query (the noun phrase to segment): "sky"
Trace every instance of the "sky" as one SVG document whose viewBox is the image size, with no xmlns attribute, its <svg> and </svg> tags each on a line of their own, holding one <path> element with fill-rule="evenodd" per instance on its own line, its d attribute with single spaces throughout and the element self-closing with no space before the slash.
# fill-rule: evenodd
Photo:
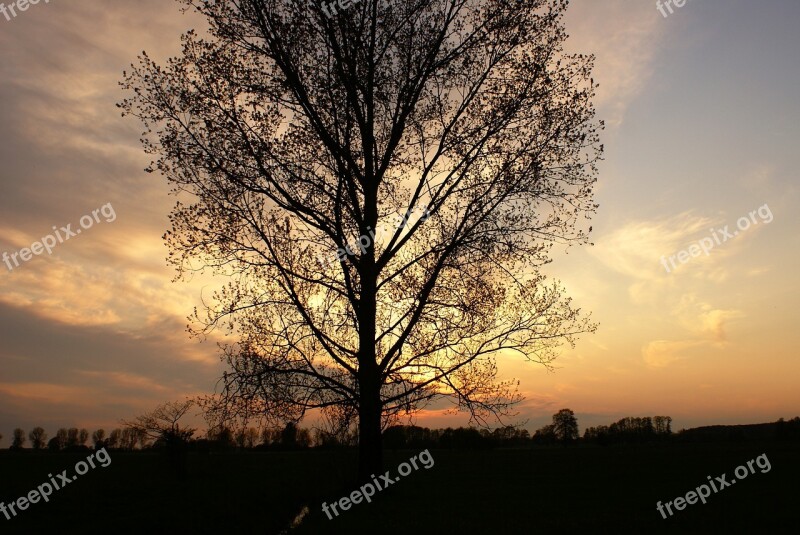
<svg viewBox="0 0 800 535">
<path fill-rule="evenodd" d="M 532 430 L 546 424 L 561 407 L 574 409 L 582 429 L 628 416 L 671 415 L 674 428 L 771 421 L 800 415 L 798 341 L 798 255 L 800 235 L 796 159 L 800 128 L 800 107 L 795 100 L 800 82 L 800 4 L 795 0 L 690 0 L 664 17 L 653 2 L 628 0 L 573 0 L 567 18 L 570 51 L 595 54 L 598 117 L 605 120 L 605 158 L 600 167 L 591 246 L 555 250 L 546 275 L 561 280 L 574 304 L 591 313 L 599 330 L 562 349 L 552 372 L 512 356 L 499 361 L 502 378 L 517 377 L 525 397 L 516 419 Z M 33 5 L 8 20 L 0 13 L 0 253 L 13 253 L 56 231 L 63 241 L 41 255 L 0 264 L 0 434 L 10 437 L 12 428 L 41 426 L 52 433 L 59 427 L 113 428 L 161 403 L 212 392 L 223 370 L 215 339 L 199 341 L 186 333 L 187 317 L 214 288 L 214 281 L 175 282 L 162 238 L 174 200 L 163 177 L 142 172 L 149 162 L 139 143 L 141 125 L 121 115 L 115 104 L 125 96 L 117 82 L 142 49 L 158 62 L 178 53 L 180 34 L 203 23 L 169 0 L 53 0 Z M 415 423 L 431 426 L 463 425 L 466 420 L 431 409 L 418 414 Z"/>
</svg>

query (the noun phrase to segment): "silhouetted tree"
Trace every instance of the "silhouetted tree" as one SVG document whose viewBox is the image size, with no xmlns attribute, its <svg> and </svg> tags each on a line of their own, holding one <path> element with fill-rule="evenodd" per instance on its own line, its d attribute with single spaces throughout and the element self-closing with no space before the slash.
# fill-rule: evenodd
<svg viewBox="0 0 800 535">
<path fill-rule="evenodd" d="M 586 429 L 583 437 L 585 441 L 589 442 L 593 442 L 597 443 L 601 445 L 606 445 L 609 441 L 609 430 L 608 426 L 601 425 L 596 427 L 590 427 Z"/>
<path fill-rule="evenodd" d="M 530 438 L 529 432 L 525 429 L 520 429 L 515 426 L 505 426 L 495 429 L 491 434 L 491 440 L 495 446 L 505 447 L 516 446 L 520 446 L 526 444 Z"/>
<path fill-rule="evenodd" d="M 130 451 L 135 449 L 140 442 L 140 434 L 137 430 L 132 428 L 127 427 L 122 430 L 120 436 L 120 448 L 126 450 Z"/>
<path fill-rule="evenodd" d="M 0 442 L 2 442 L 3 436 L 1 432 L 0 435 Z"/>
<path fill-rule="evenodd" d="M 281 434 L 281 446 L 288 448 L 293 448 L 297 446 L 297 441 L 298 429 L 297 425 L 293 422 L 288 422 L 285 426 Z"/>
<path fill-rule="evenodd" d="M 47 434 L 43 428 L 39 427 L 35 427 L 29 434 L 29 438 L 33 449 L 38 450 L 44 449 L 47 445 Z"/>
<path fill-rule="evenodd" d="M 60 445 L 59 440 L 57 437 L 53 437 L 48 441 L 47 446 L 48 450 L 55 452 L 59 451 L 62 449 Z"/>
<path fill-rule="evenodd" d="M 101 449 L 106 446 L 105 439 L 105 429 L 97 429 L 92 435 L 92 439 L 95 449 Z"/>
<path fill-rule="evenodd" d="M 120 447 L 121 437 L 122 433 L 120 429 L 115 429 L 110 433 L 105 445 L 110 449 L 115 449 Z"/>
<path fill-rule="evenodd" d="M 67 435 L 67 448 L 76 448 L 79 443 L 79 434 L 80 432 L 78 428 L 69 428 Z"/>
<path fill-rule="evenodd" d="M 137 116 L 145 124 L 145 149 L 176 190 L 195 197 L 174 209 L 166 238 L 180 276 L 205 266 L 233 278 L 198 319 L 200 335 L 224 323 L 241 335 L 240 343 L 223 348 L 231 372 L 225 374 L 218 409 L 244 418 L 264 415 L 272 421 L 298 421 L 310 410 L 341 406 L 358 413 L 360 478 L 382 471 L 381 430 L 396 414 L 418 411 L 436 398 L 448 398 L 475 421 L 507 414 L 520 398 L 516 381 L 498 381 L 495 356 L 508 349 L 549 367 L 559 344 L 593 328 L 555 285 L 548 285 L 537 269 L 548 261 L 552 243 L 586 243 L 587 236 L 578 220 L 595 212 L 593 196 L 601 123 L 594 120 L 592 57 L 564 53 L 566 1 L 419 0 L 412 2 L 363 2 L 350 8 L 346 17 L 331 19 L 307 0 L 243 0 L 239 2 L 184 1 L 210 20 L 210 37 L 186 34 L 182 55 L 161 68 L 144 55 L 122 84 L 132 95 L 120 104 L 125 114 Z M 388 236 L 375 237 L 387 226 Z"/>
<path fill-rule="evenodd" d="M 242 428 L 236 431 L 235 441 L 237 446 L 242 449 L 251 449 L 255 447 L 259 439 L 259 431 L 255 428 L 250 427 L 248 428 Z"/>
<path fill-rule="evenodd" d="M 466 428 L 460 427 L 455 429 L 447 428 L 442 431 L 439 436 L 439 443 L 441 448 L 464 449 L 472 450 L 477 449 L 483 449 L 491 446 L 491 442 L 485 439 L 478 430 L 472 427 Z"/>
<path fill-rule="evenodd" d="M 300 448 L 309 448 L 312 444 L 312 439 L 311 434 L 309 430 L 305 428 L 299 428 L 297 434 L 296 445 Z"/>
<path fill-rule="evenodd" d="M 554 430 L 554 426 L 551 424 L 542 427 L 535 432 L 532 441 L 536 444 L 542 444 L 547 445 L 552 444 L 556 442 L 556 435 Z"/>
<path fill-rule="evenodd" d="M 134 421 L 123 421 L 126 427 L 136 432 L 143 446 L 147 438 L 161 441 L 169 446 L 183 447 L 193 436 L 196 429 L 187 427 L 181 428 L 180 421 L 194 405 L 194 400 L 184 400 L 186 401 L 164 403 L 151 412 L 137 417 Z"/>
<path fill-rule="evenodd" d="M 215 449 L 224 451 L 235 447 L 236 443 L 233 431 L 228 427 L 223 425 L 208 429 L 207 434 L 208 438 L 213 444 Z"/>
<path fill-rule="evenodd" d="M 65 428 L 59 428 L 56 434 L 56 438 L 59 450 L 62 450 L 66 448 L 68 443 L 68 430 Z"/>
<path fill-rule="evenodd" d="M 553 415 L 553 432 L 557 440 L 563 443 L 567 443 L 577 440 L 579 436 L 578 423 L 573 411 L 569 409 L 561 409 L 559 412 Z"/>
<path fill-rule="evenodd" d="M 395 425 L 386 429 L 383 434 L 383 440 L 386 447 L 394 449 L 404 449 L 408 448 L 415 449 L 424 449 L 427 447 L 433 447 L 434 439 L 430 429 L 422 427 L 410 425 Z"/>
<path fill-rule="evenodd" d="M 622 442 L 629 443 L 638 443 L 669 438 L 672 433 L 671 426 L 672 418 L 668 416 L 656 416 L 654 417 L 625 417 L 607 426 L 599 426 L 587 429 L 584 435 L 585 440 L 599 444 L 618 443 Z"/>
<path fill-rule="evenodd" d="M 784 422 L 783 419 L 778 420 L 784 424 L 776 427 L 776 437 L 780 440 L 795 440 L 800 438 L 800 417 L 796 417 Z"/>
<path fill-rule="evenodd" d="M 24 430 L 20 428 L 16 428 L 13 432 L 13 436 L 12 443 L 9 449 L 17 450 L 22 449 L 26 441 L 26 435 Z"/>
<path fill-rule="evenodd" d="M 281 441 L 281 430 L 276 428 L 268 427 L 262 430 L 261 436 L 261 440 L 263 445 L 268 446 L 279 445 Z"/>
<path fill-rule="evenodd" d="M 653 420 L 654 420 L 654 432 L 659 435 L 671 435 L 672 433 L 671 426 L 672 418 L 668 416 L 655 416 Z"/>
<path fill-rule="evenodd" d="M 89 430 L 81 428 L 79 432 L 78 439 L 78 445 L 81 446 L 85 446 L 90 436 L 88 431 Z"/>
</svg>

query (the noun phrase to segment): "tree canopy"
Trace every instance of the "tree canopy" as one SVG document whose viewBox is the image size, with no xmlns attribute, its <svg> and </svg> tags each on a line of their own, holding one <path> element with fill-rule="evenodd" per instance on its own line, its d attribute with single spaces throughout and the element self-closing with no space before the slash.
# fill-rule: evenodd
<svg viewBox="0 0 800 535">
<path fill-rule="evenodd" d="M 208 35 L 186 32 L 181 55 L 160 66 L 144 52 L 122 83 L 132 94 L 120 104 L 124 112 L 144 121 L 144 149 L 156 158 L 149 169 L 165 175 L 180 198 L 171 215 L 172 228 L 165 236 L 180 277 L 208 269 L 231 280 L 195 316 L 194 332 L 201 335 L 221 327 L 237 334 L 238 342 L 222 347 L 229 368 L 217 407 L 228 415 L 296 421 L 315 408 L 345 423 L 359 421 L 362 475 L 380 468 L 380 428 L 439 399 L 448 399 L 478 422 L 505 414 L 519 398 L 516 381 L 499 381 L 496 357 L 505 351 L 549 367 L 559 345 L 595 328 L 564 295 L 559 283 L 548 283 L 538 268 L 549 262 L 552 245 L 586 243 L 588 231 L 581 222 L 596 210 L 593 197 L 601 122 L 594 120 L 592 57 L 564 53 L 566 0 L 418 0 L 407 2 L 363 1 L 334 18 L 306 0 L 244 0 L 237 2 L 181 0 L 208 20 Z"/>
</svg>

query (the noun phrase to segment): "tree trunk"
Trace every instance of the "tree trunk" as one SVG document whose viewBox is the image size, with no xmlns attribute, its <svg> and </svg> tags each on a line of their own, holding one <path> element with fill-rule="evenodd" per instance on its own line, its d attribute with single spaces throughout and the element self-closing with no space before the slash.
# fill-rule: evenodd
<svg viewBox="0 0 800 535">
<path fill-rule="evenodd" d="M 380 401 L 380 387 L 374 379 L 361 383 L 361 401 L 359 415 L 359 443 L 358 474 L 359 482 L 364 483 L 371 481 L 373 477 L 383 473 L 383 460 L 381 426 L 381 417 L 382 409 Z"/>
<path fill-rule="evenodd" d="M 382 377 L 376 358 L 375 336 L 376 332 L 377 302 L 377 268 L 375 262 L 375 243 L 370 240 L 362 259 L 359 269 L 361 292 L 359 303 L 359 370 L 358 374 L 359 386 L 359 445 L 358 478 L 361 483 L 366 483 L 383 471 L 382 439 L 381 432 L 382 401 L 381 396 Z M 373 186 L 374 182 L 370 179 L 365 187 L 364 226 L 361 230 L 361 236 L 368 236 L 369 228 L 376 228 L 378 217 L 377 191 Z M 371 168 L 370 161 L 367 168 Z"/>
</svg>

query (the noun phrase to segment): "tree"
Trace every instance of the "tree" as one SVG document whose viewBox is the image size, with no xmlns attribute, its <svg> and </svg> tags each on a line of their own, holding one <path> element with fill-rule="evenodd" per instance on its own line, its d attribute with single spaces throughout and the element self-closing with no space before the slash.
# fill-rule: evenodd
<svg viewBox="0 0 800 535">
<path fill-rule="evenodd" d="M 233 448 L 236 446 L 236 442 L 233 431 L 228 427 L 224 425 L 217 425 L 219 426 L 209 428 L 207 435 L 209 440 L 213 442 L 218 449 L 223 450 L 228 450 Z"/>
<path fill-rule="evenodd" d="M 67 432 L 67 448 L 76 448 L 79 444 L 79 436 L 80 432 L 78 428 L 69 428 Z"/>
<path fill-rule="evenodd" d="M 115 449 L 120 446 L 121 438 L 122 433 L 120 429 L 114 429 L 109 435 L 108 439 L 106 442 L 106 446 L 110 449 Z"/>
<path fill-rule="evenodd" d="M 97 429 L 92 435 L 92 439 L 95 449 L 102 449 L 105 445 L 105 434 L 106 434 L 104 429 Z"/>
<path fill-rule="evenodd" d="M 10 448 L 15 450 L 22 449 L 26 440 L 26 435 L 24 430 L 20 428 L 16 428 L 13 432 L 13 437 L 12 444 Z"/>
<path fill-rule="evenodd" d="M 137 445 L 141 446 L 142 440 L 142 433 L 137 429 L 129 427 L 126 427 L 121 430 L 120 437 L 120 448 L 129 451 L 136 449 Z"/>
<path fill-rule="evenodd" d="M 67 429 L 63 428 L 59 428 L 56 435 L 56 439 L 59 451 L 67 447 L 69 433 Z"/>
<path fill-rule="evenodd" d="M 310 409 L 342 409 L 347 418 L 358 415 L 359 475 L 365 480 L 382 469 L 381 430 L 400 414 L 414 413 L 438 398 L 446 398 L 480 424 L 509 414 L 519 397 L 516 381 L 497 381 L 496 355 L 508 350 L 549 367 L 559 345 L 595 328 L 555 283 L 549 284 L 537 269 L 549 261 L 552 244 L 583 244 L 589 239 L 580 221 L 595 212 L 593 193 L 602 124 L 594 119 L 593 58 L 563 53 L 565 1 L 423 0 L 412 2 L 361 2 L 343 16 L 329 19 L 319 5 L 302 0 L 243 0 L 239 2 L 183 1 L 210 22 L 210 38 L 186 33 L 181 56 L 160 67 L 144 53 L 121 83 L 130 95 L 119 107 L 144 122 L 144 149 L 156 159 L 147 171 L 157 171 L 191 201 L 176 205 L 166 237 L 179 278 L 206 268 L 231 279 L 195 318 L 194 333 L 202 336 L 221 325 L 241 334 L 237 343 L 222 347 L 228 367 L 219 396 L 206 402 L 229 418 L 299 421 Z"/>
<path fill-rule="evenodd" d="M 258 429 L 252 427 L 248 427 L 250 428 L 241 429 L 237 432 L 236 439 L 238 447 L 243 448 L 250 449 L 254 448 L 257 444 L 259 439 L 259 433 Z"/>
<path fill-rule="evenodd" d="M 32 446 L 33 450 L 39 450 L 44 449 L 47 445 L 47 434 L 43 428 L 39 427 L 35 427 L 30 433 L 29 436 Z"/>
<path fill-rule="evenodd" d="M 608 443 L 610 435 L 609 430 L 609 426 L 601 425 L 596 427 L 590 427 L 586 428 L 583 439 L 588 442 L 593 442 L 597 443 L 601 445 L 605 445 Z"/>
<path fill-rule="evenodd" d="M 81 428 L 79 432 L 78 439 L 78 445 L 81 446 L 85 446 L 87 441 L 89 437 L 89 433 L 87 429 L 86 429 Z"/>
<path fill-rule="evenodd" d="M 288 448 L 293 448 L 297 447 L 298 443 L 298 426 L 293 422 L 288 422 L 285 426 L 281 434 L 281 446 Z"/>
<path fill-rule="evenodd" d="M 197 429 L 186 427 L 181 428 L 180 421 L 194 405 L 193 399 L 184 401 L 164 403 L 151 412 L 137 417 L 134 421 L 123 421 L 125 427 L 132 430 L 140 437 L 147 437 L 151 439 L 161 441 L 168 445 L 188 442 L 193 436 Z M 140 439 L 143 446 L 145 439 Z"/>
<path fill-rule="evenodd" d="M 577 420 L 572 410 L 568 409 L 561 409 L 559 412 L 553 415 L 553 432 L 557 440 L 563 443 L 571 442 L 578 439 L 579 435 Z"/>
<path fill-rule="evenodd" d="M 532 439 L 534 443 L 541 444 L 552 444 L 556 441 L 556 437 L 553 424 L 544 426 L 536 431 Z"/>
<path fill-rule="evenodd" d="M 1 442 L 3 437 L 2 433 L 0 433 L 0 442 Z"/>
<path fill-rule="evenodd" d="M 672 418 L 668 416 L 656 416 L 653 418 L 654 424 L 654 432 L 658 435 L 671 435 L 672 433 L 671 426 Z"/>
</svg>

